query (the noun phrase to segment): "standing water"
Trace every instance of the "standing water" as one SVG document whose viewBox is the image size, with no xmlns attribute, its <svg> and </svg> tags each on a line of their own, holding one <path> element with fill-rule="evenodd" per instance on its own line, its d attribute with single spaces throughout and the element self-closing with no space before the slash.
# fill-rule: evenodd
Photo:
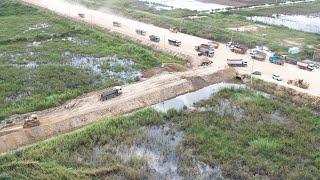
<svg viewBox="0 0 320 180">
<path fill-rule="evenodd" d="M 164 9 L 168 10 L 173 9 L 186 9 L 200 11 L 204 11 L 221 10 L 225 9 L 230 6 L 221 5 L 212 3 L 205 3 L 194 0 L 140 0 L 140 1 L 144 2 L 151 7 L 153 7 L 157 9 Z"/>
<path fill-rule="evenodd" d="M 213 93 L 215 93 L 221 90 L 222 89 L 227 88 L 232 89 L 230 88 L 238 89 L 245 88 L 245 85 L 234 84 L 226 83 L 218 83 L 220 84 L 215 84 L 201 89 L 194 92 L 188 93 L 177 97 L 152 106 L 152 107 L 158 111 L 166 112 L 170 109 L 182 110 L 184 107 L 191 108 L 192 108 L 195 103 L 199 101 L 209 99 Z"/>
<path fill-rule="evenodd" d="M 247 17 L 248 20 L 251 20 L 260 22 L 272 25 L 283 26 L 293 29 L 307 32 L 320 33 L 320 17 L 315 16 L 295 15 L 289 15 L 275 14 L 271 17 L 255 16 L 251 17 Z"/>
</svg>

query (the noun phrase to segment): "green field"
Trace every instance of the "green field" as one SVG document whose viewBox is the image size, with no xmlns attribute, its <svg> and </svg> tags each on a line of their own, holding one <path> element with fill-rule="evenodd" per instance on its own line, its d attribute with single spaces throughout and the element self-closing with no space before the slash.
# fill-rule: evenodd
<svg viewBox="0 0 320 180">
<path fill-rule="evenodd" d="M 218 13 L 211 15 L 205 13 L 194 11 L 180 9 L 170 10 L 157 10 L 149 7 L 142 3 L 135 0 L 114 1 L 96 0 L 91 1 L 85 0 L 69 0 L 86 4 L 92 8 L 97 7 L 108 7 L 116 13 L 119 13 L 125 16 L 162 27 L 169 28 L 174 26 L 180 28 L 182 32 L 206 38 L 223 42 L 227 42 L 231 40 L 231 36 L 234 41 L 245 44 L 249 47 L 254 47 L 257 45 L 265 45 L 275 52 L 286 53 L 289 47 L 297 46 L 301 48 L 302 52 L 295 56 L 299 59 L 304 58 L 311 59 L 315 48 L 320 48 L 320 37 L 318 34 L 292 30 L 286 27 L 270 26 L 263 27 L 264 24 L 254 22 L 246 19 L 246 16 L 255 15 L 262 15 L 266 12 L 267 14 L 273 10 L 281 12 L 281 9 L 289 9 L 288 12 L 294 13 L 297 9 L 297 13 L 304 11 L 306 13 L 319 12 L 319 1 L 310 4 L 293 5 L 284 7 L 268 8 L 262 9 L 260 14 L 260 9 L 254 10 L 249 10 L 243 9 L 239 11 L 236 10 L 223 13 Z M 237 28 L 248 25 L 257 26 L 257 31 L 252 31 L 238 32 L 228 28 Z M 186 17 L 200 15 L 206 16 L 199 19 L 190 19 Z M 306 8 L 301 8 L 306 5 Z M 300 7 L 300 8 L 295 8 L 295 6 Z"/>
<path fill-rule="evenodd" d="M 164 177 L 158 174 L 150 167 L 154 166 L 147 157 L 134 154 L 136 148 L 145 148 L 146 152 L 151 151 L 156 154 L 160 151 L 168 162 L 177 162 L 179 176 L 194 179 L 200 177 L 197 168 L 199 164 L 210 169 L 219 169 L 216 173 L 228 179 L 250 179 L 254 178 L 287 179 L 315 179 L 320 176 L 320 156 L 319 152 L 320 142 L 320 118 L 306 108 L 289 103 L 285 103 L 274 97 L 270 99 L 248 90 L 228 90 L 224 89 L 214 95 L 209 99 L 196 104 L 197 109 L 190 111 L 186 110 L 180 111 L 171 110 L 165 114 L 157 112 L 151 109 L 146 109 L 129 116 L 119 117 L 97 123 L 72 133 L 54 138 L 46 142 L 41 142 L 31 146 L 0 157 L 0 178 L 7 179 L 97 179 L 101 178 L 114 179 L 150 179 Z M 179 142 L 173 149 L 163 149 L 157 143 L 169 136 L 169 142 Z M 167 147 L 171 143 L 163 145 Z M 177 159 L 172 160 L 172 156 Z M 161 167 L 167 164 L 163 163 Z"/>
<path fill-rule="evenodd" d="M 162 65 L 162 63 L 172 62 L 184 64 L 185 62 L 171 56 L 158 53 L 148 48 L 114 35 L 107 34 L 102 30 L 90 27 L 84 24 L 74 22 L 57 16 L 51 13 L 42 11 L 34 8 L 25 6 L 14 0 L 2 0 L 0 4 L 0 120 L 11 115 L 24 113 L 32 111 L 45 109 L 54 106 L 58 105 L 69 99 L 74 98 L 87 92 L 112 86 L 136 81 L 140 70 Z"/>
</svg>

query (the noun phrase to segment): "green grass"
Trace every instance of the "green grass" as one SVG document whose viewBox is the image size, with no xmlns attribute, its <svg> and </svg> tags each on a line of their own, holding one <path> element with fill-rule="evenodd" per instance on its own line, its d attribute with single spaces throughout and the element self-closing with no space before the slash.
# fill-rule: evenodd
<svg viewBox="0 0 320 180">
<path fill-rule="evenodd" d="M 83 24 L 74 22 L 47 12 L 23 5 L 14 0 L 5 0 L 0 2 L 0 104 L 0 120 L 11 115 L 24 113 L 44 109 L 61 104 L 67 100 L 78 96 L 84 93 L 120 84 L 129 83 L 135 81 L 135 77 L 121 78 L 119 74 L 111 78 L 108 74 L 109 69 L 116 73 L 126 72 L 128 73 L 159 66 L 163 63 L 170 62 L 184 64 L 185 62 L 168 55 L 161 54 L 143 46 L 114 35 L 108 34 L 101 29 L 91 28 Z M 107 57 L 134 64 L 128 65 L 119 64 L 113 65 L 106 60 L 100 63 L 95 64 L 101 72 L 97 72 L 95 68 L 90 66 L 83 66 L 75 65 L 76 61 L 73 59 L 83 57 L 90 57 L 94 58 Z M 32 46 L 33 42 L 40 42 L 40 46 Z M 31 67 L 34 63 L 38 67 Z M 90 63 L 95 63 L 94 60 Z"/>
<path fill-rule="evenodd" d="M 95 1 L 79 0 L 81 1 L 73 0 L 88 5 L 91 7 L 99 7 L 103 6 L 108 7 L 116 13 L 120 13 L 125 16 L 156 25 L 165 28 L 169 28 L 173 26 L 181 27 L 182 32 L 213 40 L 217 40 L 223 42 L 229 42 L 233 36 L 233 40 L 246 45 L 249 47 L 254 47 L 257 45 L 267 45 L 272 50 L 278 52 L 286 53 L 289 47 L 295 46 L 297 45 L 288 44 L 287 41 L 293 41 L 300 44 L 303 52 L 296 56 L 298 59 L 303 58 L 312 58 L 314 48 L 320 48 L 319 40 L 319 35 L 317 34 L 298 31 L 284 27 L 270 26 L 267 28 L 258 27 L 258 31 L 252 32 L 238 32 L 227 29 L 230 28 L 235 28 L 248 25 L 261 25 L 261 23 L 256 23 L 252 21 L 246 20 L 245 16 L 252 15 L 260 12 L 260 9 L 256 10 L 250 10 L 232 11 L 224 13 L 219 13 L 195 20 L 185 19 L 185 17 L 197 15 L 204 15 L 200 12 L 179 9 L 171 10 L 160 10 L 160 11 L 150 8 L 135 0 L 115 1 L 93 0 Z M 313 4 L 305 3 L 297 6 L 301 7 L 301 12 L 305 4 L 312 9 L 305 8 L 305 11 L 316 12 L 320 12 L 318 7 L 319 1 L 318 1 Z M 295 12 L 297 10 L 293 8 L 290 12 Z M 314 46 L 313 49 L 309 47 Z"/>
<path fill-rule="evenodd" d="M 100 178 L 109 178 L 122 177 L 128 179 L 148 177 L 143 168 L 149 164 L 143 160 L 134 156 L 129 162 L 124 162 L 117 157 L 111 147 L 121 147 L 124 143 L 129 147 L 141 138 L 141 127 L 149 127 L 167 123 L 176 124 L 185 134 L 177 151 L 183 158 L 181 162 L 182 167 L 181 172 L 188 172 L 190 157 L 194 157 L 207 164 L 220 165 L 224 177 L 229 179 L 240 178 L 250 179 L 256 177 L 276 179 L 313 179 L 319 177 L 320 162 L 318 149 L 320 141 L 320 117 L 315 115 L 305 108 L 282 102 L 277 99 L 269 99 L 258 95 L 251 91 L 245 90 L 223 90 L 213 95 L 211 99 L 199 102 L 196 106 L 209 108 L 205 111 L 185 111 L 179 112 L 172 110 L 166 114 L 157 112 L 151 109 L 144 110 L 129 116 L 112 118 L 95 124 L 71 133 L 54 138 L 46 142 L 41 142 L 26 148 L 8 154 L 0 158 L 0 177 L 6 177 L 30 179 L 43 177 L 54 178 L 68 178 L 72 179 L 83 178 L 91 178 L 94 173 Z M 244 110 L 241 121 L 237 121 L 230 115 L 223 116 L 210 109 L 222 100 L 227 100 Z M 278 110 L 283 118 L 289 119 L 287 123 L 270 122 L 269 115 Z M 103 147 L 104 153 L 99 158 L 98 162 L 92 163 L 92 152 L 95 147 Z M 82 161 L 74 160 L 74 156 L 81 157 Z M 96 173 L 102 170 L 107 173 Z M 23 173 L 31 170 L 33 173 Z"/>
</svg>

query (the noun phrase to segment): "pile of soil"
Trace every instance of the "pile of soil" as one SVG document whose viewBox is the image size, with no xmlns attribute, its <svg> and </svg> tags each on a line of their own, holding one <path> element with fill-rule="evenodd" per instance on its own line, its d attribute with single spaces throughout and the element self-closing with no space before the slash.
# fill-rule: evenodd
<svg viewBox="0 0 320 180">
<path fill-rule="evenodd" d="M 183 72 L 188 70 L 188 68 L 182 65 L 174 63 L 167 63 L 169 64 L 165 64 L 164 67 L 156 67 L 140 72 L 142 73 L 142 77 L 147 78 L 151 77 L 157 74 L 160 74 L 164 72 Z"/>
</svg>

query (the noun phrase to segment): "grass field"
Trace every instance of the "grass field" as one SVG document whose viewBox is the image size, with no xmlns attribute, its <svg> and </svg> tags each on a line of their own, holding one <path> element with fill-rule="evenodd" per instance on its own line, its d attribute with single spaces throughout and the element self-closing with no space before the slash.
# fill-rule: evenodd
<svg viewBox="0 0 320 180">
<path fill-rule="evenodd" d="M 308 109 L 288 103 L 283 103 L 276 98 L 272 99 L 267 98 L 248 90 L 232 90 L 222 90 L 208 100 L 202 101 L 196 104 L 197 109 L 192 111 L 183 111 L 179 112 L 172 110 L 166 113 L 159 113 L 151 109 L 146 109 L 129 116 L 119 117 L 97 123 L 72 133 L 54 138 L 46 142 L 42 142 L 6 155 L 0 158 L 0 179 L 32 179 L 36 178 L 63 179 L 84 179 L 97 178 L 120 179 L 137 179 L 161 177 L 161 175 L 156 176 L 150 159 L 146 157 L 132 154 L 134 147 L 151 147 L 151 151 L 156 153 L 158 149 L 157 140 L 171 134 L 175 137 L 182 136 L 176 148 L 163 151 L 164 156 L 173 154 L 177 156 L 178 174 L 183 177 L 195 178 L 199 176 L 195 173 L 198 166 L 194 162 L 200 162 L 209 168 L 219 168 L 222 176 L 228 179 L 250 179 L 254 178 L 287 179 L 316 179 L 320 174 L 320 159 L 319 155 L 320 139 L 320 118 L 312 113 Z M 154 131 L 167 124 L 168 129 L 177 129 L 164 134 L 155 140 L 148 140 L 150 134 L 143 134 L 149 130 Z M 129 155 L 126 160 L 120 152 L 125 152 L 129 150 Z"/>
<path fill-rule="evenodd" d="M 120 84 L 129 83 L 135 81 L 139 75 L 140 70 L 162 65 L 162 63 L 173 62 L 183 64 L 183 61 L 170 56 L 155 52 L 148 48 L 134 43 L 116 36 L 108 34 L 99 29 L 93 29 L 83 24 L 77 23 L 37 9 L 25 6 L 14 0 L 2 0 L 0 4 L 0 120 L 11 115 L 16 114 L 45 109 L 60 104 L 69 99 L 74 98 L 84 93 Z"/>
<path fill-rule="evenodd" d="M 257 45 L 266 45 L 272 50 L 278 52 L 286 53 L 289 47 L 298 46 L 302 49 L 302 52 L 296 56 L 298 59 L 303 58 L 312 58 L 314 48 L 320 48 L 320 43 L 319 35 L 317 34 L 293 30 L 285 27 L 269 26 L 263 27 L 261 23 L 257 23 L 248 20 L 244 17 L 251 15 L 257 15 L 270 14 L 271 10 L 282 12 L 284 8 L 289 10 L 287 11 L 293 13 L 297 10 L 297 12 L 319 12 L 319 1 L 307 5 L 309 8 L 302 8 L 305 4 L 288 6 L 290 8 L 280 6 L 275 8 L 269 8 L 262 9 L 260 14 L 260 9 L 254 10 L 249 10 L 231 11 L 224 13 L 217 13 L 212 15 L 204 14 L 200 12 L 179 9 L 171 10 L 156 10 L 147 6 L 141 2 L 134 0 L 114 1 L 96 0 L 92 1 L 82 0 L 69 0 L 83 3 L 91 7 L 108 7 L 115 12 L 120 13 L 125 16 L 166 28 L 169 28 L 173 26 L 180 27 L 182 32 L 206 38 L 223 42 L 227 42 L 231 40 L 231 36 L 234 41 L 245 44 L 250 47 L 253 47 Z M 231 28 L 238 28 L 244 26 L 257 26 L 257 31 L 246 31 L 242 32 L 229 29 Z M 198 19 L 187 19 L 188 16 L 203 15 L 208 16 Z"/>
</svg>

